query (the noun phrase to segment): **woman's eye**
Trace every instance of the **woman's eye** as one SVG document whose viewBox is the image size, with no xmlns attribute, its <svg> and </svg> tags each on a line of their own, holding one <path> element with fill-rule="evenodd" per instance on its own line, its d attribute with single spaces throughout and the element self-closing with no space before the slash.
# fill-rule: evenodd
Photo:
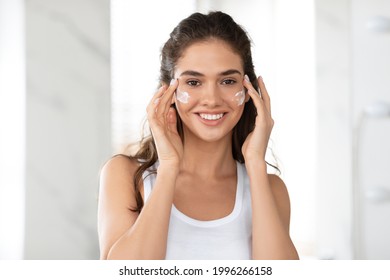
<svg viewBox="0 0 390 280">
<path fill-rule="evenodd" d="M 227 85 L 232 85 L 236 83 L 236 81 L 232 79 L 226 79 L 222 81 L 222 84 Z"/>
<path fill-rule="evenodd" d="M 200 82 L 195 80 L 189 80 L 191 81 L 187 81 L 187 84 L 190 86 L 194 87 L 200 85 Z"/>
</svg>

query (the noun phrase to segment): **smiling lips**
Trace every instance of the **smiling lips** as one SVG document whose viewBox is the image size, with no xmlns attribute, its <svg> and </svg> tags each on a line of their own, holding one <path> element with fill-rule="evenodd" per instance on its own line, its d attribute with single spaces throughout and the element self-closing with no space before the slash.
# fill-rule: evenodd
<svg viewBox="0 0 390 280">
<path fill-rule="evenodd" d="M 199 115 L 202 119 L 209 120 L 217 120 L 221 119 L 224 115 L 224 113 L 216 114 L 210 114 L 200 113 Z"/>
</svg>

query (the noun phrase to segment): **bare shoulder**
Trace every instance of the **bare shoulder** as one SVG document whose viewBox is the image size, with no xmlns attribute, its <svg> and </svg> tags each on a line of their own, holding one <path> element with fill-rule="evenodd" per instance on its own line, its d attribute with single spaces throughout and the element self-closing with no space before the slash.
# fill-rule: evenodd
<svg viewBox="0 0 390 280">
<path fill-rule="evenodd" d="M 105 197 L 109 197 L 111 201 L 120 200 L 127 203 L 129 207 L 133 208 L 136 204 L 135 199 L 134 176 L 139 166 L 139 164 L 136 160 L 132 159 L 125 155 L 118 155 L 113 157 L 106 162 L 101 169 L 100 173 L 99 188 L 99 195 Z M 143 198 L 143 192 L 142 179 L 140 189 L 141 195 Z"/>
<path fill-rule="evenodd" d="M 282 194 L 286 192 L 287 192 L 287 188 L 283 180 L 278 176 L 274 174 L 268 174 L 268 179 L 272 188 L 272 191 L 278 193 Z"/>
<path fill-rule="evenodd" d="M 110 249 L 113 245 L 133 224 L 138 217 L 138 213 L 131 210 L 137 208 L 133 179 L 135 173 L 138 167 L 138 163 L 126 156 L 114 156 L 104 164 L 100 172 L 99 192 L 98 215 L 98 227 L 100 250 L 102 259 L 106 258 Z"/>
<path fill-rule="evenodd" d="M 101 169 L 100 174 L 100 180 L 114 180 L 112 179 L 119 180 L 126 180 L 133 177 L 135 172 L 138 167 L 138 163 L 130 158 L 124 155 L 118 155 L 113 157 L 106 162 Z"/>
<path fill-rule="evenodd" d="M 278 208 L 279 213 L 287 230 L 289 230 L 290 218 L 290 200 L 287 188 L 283 180 L 278 176 L 274 174 L 268 174 L 268 177 L 272 192 L 276 203 Z"/>
</svg>

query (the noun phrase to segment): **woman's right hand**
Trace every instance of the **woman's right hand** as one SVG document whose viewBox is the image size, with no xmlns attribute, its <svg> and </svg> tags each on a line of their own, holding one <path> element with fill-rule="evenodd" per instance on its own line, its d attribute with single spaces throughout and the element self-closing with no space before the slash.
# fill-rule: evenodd
<svg viewBox="0 0 390 280">
<path fill-rule="evenodd" d="M 150 128 L 152 132 L 157 150 L 160 165 L 164 164 L 178 166 L 182 158 L 183 152 L 183 143 L 177 131 L 177 118 L 175 109 L 171 107 L 173 95 L 178 85 L 178 81 L 173 79 L 169 86 L 163 85 L 154 96 L 147 107 L 147 114 Z"/>
</svg>

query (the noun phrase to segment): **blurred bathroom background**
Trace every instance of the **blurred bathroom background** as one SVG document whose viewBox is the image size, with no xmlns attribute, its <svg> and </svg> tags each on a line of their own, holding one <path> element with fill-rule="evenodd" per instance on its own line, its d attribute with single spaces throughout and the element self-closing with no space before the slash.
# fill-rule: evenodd
<svg viewBox="0 0 390 280">
<path fill-rule="evenodd" d="M 291 199 L 291 235 L 302 259 L 390 259 L 390 1 L 376 0 L 157 0 L 0 0 L 0 259 L 98 259 L 97 206 L 99 170 L 109 157 L 140 137 L 141 124 L 145 116 L 145 107 L 157 87 L 160 48 L 178 21 L 196 11 L 222 10 L 228 13 L 248 31 L 253 41 L 253 53 L 257 74 L 263 76 L 270 94 L 275 122 L 271 145 L 280 165 Z"/>
</svg>

